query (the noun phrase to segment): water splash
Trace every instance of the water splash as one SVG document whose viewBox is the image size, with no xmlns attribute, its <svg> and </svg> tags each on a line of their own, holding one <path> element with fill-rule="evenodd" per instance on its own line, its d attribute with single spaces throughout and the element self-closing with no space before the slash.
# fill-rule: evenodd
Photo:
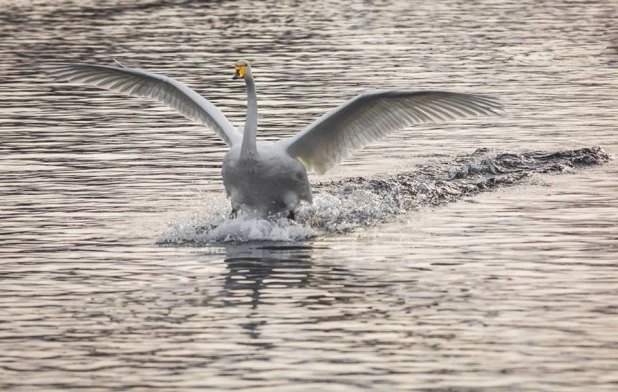
<svg viewBox="0 0 618 392">
<path fill-rule="evenodd" d="M 356 228 L 385 221 L 392 216 L 425 207 L 449 203 L 471 195 L 501 187 L 517 184 L 536 173 L 558 173 L 577 167 L 602 164 L 610 160 L 610 156 L 600 147 L 554 152 L 503 153 L 498 154 L 487 149 L 479 149 L 470 155 L 459 157 L 452 161 L 425 166 L 415 171 L 377 178 L 355 177 L 342 180 L 314 184 L 314 204 L 300 206 L 296 213 L 296 222 L 291 222 L 286 219 L 261 219 L 246 215 L 242 215 L 235 219 L 226 219 L 222 212 L 197 214 L 190 219 L 182 219 L 170 222 L 158 242 L 168 244 L 201 244 L 218 242 L 273 241 L 303 241 L 320 234 L 346 232 Z"/>
</svg>

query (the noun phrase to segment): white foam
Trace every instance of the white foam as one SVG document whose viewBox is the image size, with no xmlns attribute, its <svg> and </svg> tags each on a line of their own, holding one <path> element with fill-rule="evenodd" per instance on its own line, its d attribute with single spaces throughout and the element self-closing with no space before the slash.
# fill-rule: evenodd
<svg viewBox="0 0 618 392">
<path fill-rule="evenodd" d="M 240 215 L 234 219 L 225 218 L 220 215 L 196 214 L 191 219 L 181 218 L 168 221 L 164 232 L 158 239 L 157 243 L 174 244 L 200 244 L 234 242 L 267 241 L 301 241 L 313 237 L 318 233 L 310 227 L 306 227 L 284 218 L 274 219 L 265 219 L 247 215 Z"/>
</svg>

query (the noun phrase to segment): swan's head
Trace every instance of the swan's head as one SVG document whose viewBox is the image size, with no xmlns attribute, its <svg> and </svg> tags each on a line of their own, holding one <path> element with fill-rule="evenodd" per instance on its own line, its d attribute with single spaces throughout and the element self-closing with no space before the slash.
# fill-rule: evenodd
<svg viewBox="0 0 618 392">
<path fill-rule="evenodd" d="M 236 62 L 235 67 L 235 74 L 233 78 L 234 79 L 242 78 L 244 79 L 246 74 L 250 74 L 250 66 L 248 61 L 244 60 L 240 60 Z"/>
</svg>

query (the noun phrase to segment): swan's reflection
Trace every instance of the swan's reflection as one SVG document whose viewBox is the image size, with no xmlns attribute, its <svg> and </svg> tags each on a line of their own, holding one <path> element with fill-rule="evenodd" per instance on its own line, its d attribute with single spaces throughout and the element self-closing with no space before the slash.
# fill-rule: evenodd
<svg viewBox="0 0 618 392">
<path fill-rule="evenodd" d="M 259 309 L 265 302 L 262 296 L 265 291 L 281 289 L 285 291 L 279 296 L 268 295 L 269 303 L 278 299 L 289 300 L 290 296 L 286 289 L 303 288 L 310 284 L 312 277 L 312 264 L 313 244 L 309 243 L 287 244 L 246 243 L 225 245 L 226 256 L 225 261 L 227 269 L 222 290 L 219 295 L 221 300 L 228 306 L 243 308 L 249 307 L 250 311 L 238 326 L 244 329 L 255 345 L 267 350 L 270 343 L 260 341 L 263 326 L 269 322 L 267 316 Z"/>
<path fill-rule="evenodd" d="M 357 280 L 363 278 L 327 258 L 324 254 L 329 250 L 309 242 L 289 243 L 239 243 L 223 245 L 225 252 L 225 269 L 222 279 L 222 286 L 202 304 L 205 306 L 235 308 L 237 324 L 256 343 L 250 343 L 264 348 L 268 343 L 260 339 L 266 325 L 286 318 L 286 312 L 291 311 L 306 318 L 304 322 L 315 322 L 316 309 L 332 306 L 335 302 L 346 302 L 353 301 L 354 293 L 357 289 Z"/>
<path fill-rule="evenodd" d="M 224 301 L 226 306 L 249 306 L 256 311 L 264 302 L 264 292 L 268 290 L 268 304 L 272 305 L 277 303 L 294 301 L 296 306 L 302 307 L 335 300 L 340 297 L 344 297 L 349 289 L 347 285 L 358 278 L 355 273 L 337 264 L 325 260 L 322 248 L 316 248 L 314 244 L 309 242 L 280 244 L 258 243 L 230 244 L 225 246 L 226 255 L 225 262 L 227 269 L 222 290 L 219 294 L 220 299 Z M 313 256 L 316 249 L 319 254 L 317 259 Z"/>
<path fill-rule="evenodd" d="M 270 244 L 236 244 L 226 245 L 226 263 L 228 270 L 224 283 L 224 295 L 235 300 L 227 301 L 228 305 L 237 305 L 249 303 L 254 310 L 261 304 L 261 293 L 267 287 L 285 288 L 306 287 L 311 278 L 313 246 L 310 242 L 297 244 L 274 245 Z"/>
</svg>

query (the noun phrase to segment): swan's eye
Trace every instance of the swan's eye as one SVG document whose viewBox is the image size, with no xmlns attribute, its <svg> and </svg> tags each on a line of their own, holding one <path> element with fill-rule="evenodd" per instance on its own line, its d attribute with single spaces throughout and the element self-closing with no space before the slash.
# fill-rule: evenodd
<svg viewBox="0 0 618 392">
<path fill-rule="evenodd" d="M 237 73 L 240 78 L 244 78 L 245 74 L 245 67 L 244 65 L 242 66 L 235 66 L 236 73 Z"/>
</svg>

